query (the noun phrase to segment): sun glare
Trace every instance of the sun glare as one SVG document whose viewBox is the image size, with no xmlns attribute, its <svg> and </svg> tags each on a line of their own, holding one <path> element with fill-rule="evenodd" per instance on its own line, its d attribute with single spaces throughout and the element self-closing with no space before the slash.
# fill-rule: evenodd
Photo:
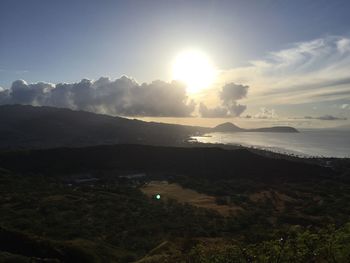
<svg viewBox="0 0 350 263">
<path fill-rule="evenodd" d="M 173 66 L 173 79 L 178 80 L 184 82 L 187 86 L 188 92 L 195 93 L 200 91 L 210 86 L 213 82 L 215 78 L 216 72 L 214 67 L 206 55 L 198 51 L 191 50 L 180 53 L 175 59 Z"/>
</svg>

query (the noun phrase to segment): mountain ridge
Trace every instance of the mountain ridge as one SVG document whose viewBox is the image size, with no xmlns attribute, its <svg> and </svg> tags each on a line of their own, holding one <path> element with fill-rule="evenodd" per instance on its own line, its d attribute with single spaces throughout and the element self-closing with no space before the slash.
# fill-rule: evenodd
<svg viewBox="0 0 350 263">
<path fill-rule="evenodd" d="M 0 149 L 16 149 L 66 147 L 80 147 L 96 145 L 125 143 L 175 146 L 180 145 L 190 137 L 196 135 L 219 131 L 254 131 L 240 128 L 232 123 L 225 123 L 214 128 L 152 122 L 147 122 L 139 120 L 93 113 L 84 111 L 79 111 L 63 108 L 46 107 L 46 106 L 37 107 L 26 105 L 2 105 L 0 108 Z M 267 132 L 272 128 L 262 128 Z"/>
</svg>

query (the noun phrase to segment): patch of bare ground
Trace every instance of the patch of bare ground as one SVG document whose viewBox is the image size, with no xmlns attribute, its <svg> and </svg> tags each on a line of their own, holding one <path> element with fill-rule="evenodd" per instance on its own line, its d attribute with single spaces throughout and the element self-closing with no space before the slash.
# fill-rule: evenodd
<svg viewBox="0 0 350 263">
<path fill-rule="evenodd" d="M 227 205 L 218 205 L 216 202 L 216 197 L 203 194 L 197 192 L 191 189 L 187 189 L 175 183 L 170 183 L 170 184 L 166 181 L 152 181 L 148 183 L 141 187 L 141 191 L 150 197 L 155 197 L 158 193 L 161 197 L 161 199 L 173 199 L 181 203 L 187 203 L 194 206 L 207 209 L 215 210 L 220 214 L 224 216 L 236 215 L 244 209 L 233 204 Z"/>
<path fill-rule="evenodd" d="M 292 203 L 297 201 L 297 200 L 283 193 L 278 192 L 273 190 L 262 190 L 264 191 L 257 192 L 249 195 L 249 199 L 254 202 L 265 202 L 269 200 L 271 201 L 275 209 L 279 212 L 285 211 L 284 210 L 286 206 L 286 203 Z"/>
</svg>

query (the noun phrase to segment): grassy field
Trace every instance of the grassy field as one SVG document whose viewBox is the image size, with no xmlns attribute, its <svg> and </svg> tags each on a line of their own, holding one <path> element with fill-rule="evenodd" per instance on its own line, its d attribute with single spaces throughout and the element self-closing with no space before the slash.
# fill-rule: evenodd
<svg viewBox="0 0 350 263">
<path fill-rule="evenodd" d="M 179 185 L 175 183 L 169 183 L 166 181 L 152 181 L 144 185 L 141 189 L 141 191 L 151 198 L 155 198 L 158 193 L 161 197 L 161 199 L 172 199 L 176 200 L 181 203 L 187 203 L 194 206 L 202 208 L 214 210 L 220 214 L 224 216 L 234 215 L 243 209 L 241 207 L 234 205 L 217 205 L 215 197 L 204 194 L 202 194 L 190 189 L 186 189 Z"/>
</svg>

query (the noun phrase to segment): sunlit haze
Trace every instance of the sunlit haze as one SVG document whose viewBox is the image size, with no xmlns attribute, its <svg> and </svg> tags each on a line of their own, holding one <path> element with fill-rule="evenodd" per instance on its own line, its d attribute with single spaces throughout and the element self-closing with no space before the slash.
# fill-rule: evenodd
<svg viewBox="0 0 350 263">
<path fill-rule="evenodd" d="M 195 50 L 191 50 L 185 51 L 177 55 L 173 63 L 173 79 L 185 82 L 190 93 L 195 93 L 209 87 L 215 79 L 217 73 L 214 67 L 209 59 L 206 54 L 200 52 Z"/>
<path fill-rule="evenodd" d="M 0 60 L 0 104 L 21 104 L 42 105 L 84 110 L 116 116 L 157 120 L 166 117 L 178 123 L 203 123 L 202 117 L 207 124 L 213 126 L 223 119 L 250 127 L 267 123 L 287 124 L 299 127 L 334 127 L 350 125 L 350 30 L 349 1 L 242 1 L 107 1 L 101 4 L 97 1 L 43 1 L 3 0 L 0 9 L 0 31 L 1 37 Z"/>
</svg>

